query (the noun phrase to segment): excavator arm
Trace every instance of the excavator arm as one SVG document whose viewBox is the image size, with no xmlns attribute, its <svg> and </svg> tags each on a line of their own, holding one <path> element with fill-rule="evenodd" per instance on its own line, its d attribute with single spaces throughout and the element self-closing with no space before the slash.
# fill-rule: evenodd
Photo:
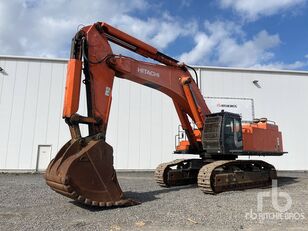
<svg viewBox="0 0 308 231">
<path fill-rule="evenodd" d="M 96 24 L 82 28 L 73 39 L 70 59 L 68 64 L 64 103 L 63 116 L 70 129 L 72 139 L 65 144 L 49 165 L 45 175 L 47 183 L 50 187 L 59 193 L 87 204 L 103 206 L 122 205 L 130 205 L 136 202 L 125 198 L 119 186 L 113 166 L 113 160 L 112 147 L 105 142 L 106 133 L 112 97 L 114 76 L 135 82 L 159 91 L 167 95 L 172 99 L 181 124 L 186 133 L 189 143 L 187 150 L 195 153 L 202 152 L 202 145 L 188 118 L 190 118 L 199 130 L 200 135 L 205 121 L 205 116 L 210 112 L 197 85 L 184 64 L 179 64 L 178 61 L 158 51 L 153 47 L 105 23 L 96 23 Z M 162 64 L 157 64 L 140 61 L 127 57 L 113 54 L 109 41 L 114 43 L 148 58 L 155 60 Z M 79 104 L 82 70 L 85 76 L 83 82 L 86 86 L 87 105 L 88 115 L 84 116 L 77 114 Z M 79 128 L 79 123 L 88 124 L 90 134 L 86 137 L 82 137 Z"/>
</svg>

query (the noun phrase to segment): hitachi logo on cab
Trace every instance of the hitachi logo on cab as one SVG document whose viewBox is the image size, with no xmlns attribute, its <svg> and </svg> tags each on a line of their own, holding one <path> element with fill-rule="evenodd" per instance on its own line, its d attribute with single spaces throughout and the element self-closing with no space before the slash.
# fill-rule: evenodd
<svg viewBox="0 0 308 231">
<path fill-rule="evenodd" d="M 137 71 L 140 73 L 151 76 L 152 77 L 158 77 L 156 78 L 160 77 L 160 73 L 150 70 L 149 70 L 145 68 L 138 67 Z"/>
</svg>

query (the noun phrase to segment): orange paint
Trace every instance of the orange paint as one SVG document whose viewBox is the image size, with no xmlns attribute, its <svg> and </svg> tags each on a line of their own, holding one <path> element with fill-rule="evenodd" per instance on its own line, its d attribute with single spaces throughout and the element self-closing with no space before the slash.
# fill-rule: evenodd
<svg viewBox="0 0 308 231">
<path fill-rule="evenodd" d="M 65 92 L 64 101 L 63 115 L 63 118 L 67 118 L 70 117 L 78 111 L 79 105 L 80 91 L 81 75 L 82 63 L 80 60 L 72 59 L 68 62 L 66 80 Z"/>
<path fill-rule="evenodd" d="M 181 141 L 180 141 L 178 145 L 176 147 L 176 151 L 186 151 L 190 149 L 191 147 L 191 145 L 189 141 L 187 140 L 183 140 Z M 193 132 L 193 139 L 197 142 L 201 142 L 201 133 L 199 129 L 194 129 Z"/>
<path fill-rule="evenodd" d="M 262 152 L 283 152 L 282 137 L 282 133 L 278 130 L 278 126 L 274 124 L 266 123 L 262 123 L 258 122 L 260 123 L 244 124 L 242 125 L 243 137 L 243 150 L 245 151 Z"/>
</svg>

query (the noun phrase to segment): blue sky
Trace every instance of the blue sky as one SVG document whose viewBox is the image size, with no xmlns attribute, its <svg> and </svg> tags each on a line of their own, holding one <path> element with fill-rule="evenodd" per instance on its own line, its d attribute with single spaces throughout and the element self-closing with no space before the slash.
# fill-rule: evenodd
<svg viewBox="0 0 308 231">
<path fill-rule="evenodd" d="M 104 21 L 125 31 L 132 35 L 145 41 L 156 47 L 163 52 L 192 65 L 204 65 L 283 69 L 308 70 L 308 0 L 213 0 L 209 1 L 175 0 L 164 1 L 130 0 L 90 0 L 0 0 L 0 39 L 1 55 L 18 55 L 65 58 L 69 57 L 70 43 L 72 37 L 80 24 L 91 24 L 97 21 Z M 116 53 L 125 51 L 115 48 Z"/>
</svg>

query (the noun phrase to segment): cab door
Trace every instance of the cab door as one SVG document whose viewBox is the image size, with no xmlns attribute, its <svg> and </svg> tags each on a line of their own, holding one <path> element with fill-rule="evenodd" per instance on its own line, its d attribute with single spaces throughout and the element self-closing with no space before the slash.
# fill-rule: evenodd
<svg viewBox="0 0 308 231">
<path fill-rule="evenodd" d="M 224 153 L 230 153 L 242 150 L 243 146 L 242 139 L 242 134 L 241 121 L 240 117 L 236 118 L 231 116 L 225 115 L 224 119 L 223 130 L 223 139 L 224 149 Z"/>
</svg>

